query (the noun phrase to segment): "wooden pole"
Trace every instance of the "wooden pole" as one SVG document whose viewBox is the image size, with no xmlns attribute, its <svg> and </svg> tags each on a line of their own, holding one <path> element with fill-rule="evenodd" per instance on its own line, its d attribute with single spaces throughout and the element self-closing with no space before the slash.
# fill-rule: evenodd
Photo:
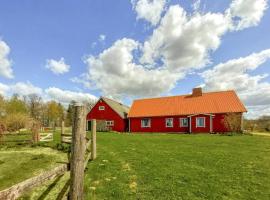
<svg viewBox="0 0 270 200">
<path fill-rule="evenodd" d="M 62 140 L 64 133 L 65 135 L 65 125 L 64 120 L 62 120 L 61 127 L 61 142 L 62 144 Z"/>
<path fill-rule="evenodd" d="M 65 134 L 65 124 L 64 119 L 61 124 L 61 133 L 62 135 Z"/>
<path fill-rule="evenodd" d="M 32 130 L 32 139 L 34 143 L 40 142 L 39 141 L 40 138 L 39 133 L 39 128 L 37 123 L 33 123 Z"/>
<path fill-rule="evenodd" d="M 85 141 L 86 133 L 85 129 L 86 123 L 85 111 L 84 106 L 77 104 L 75 104 L 74 120 L 73 124 L 72 135 L 71 156 L 71 163 L 70 161 L 71 167 L 71 176 L 70 174 L 71 179 L 71 183 L 69 197 L 70 200 L 82 200 L 83 198 L 83 194 L 84 172 L 84 157 L 86 148 L 85 147 L 86 139 Z"/>
<path fill-rule="evenodd" d="M 94 118 L 91 122 L 91 158 L 92 160 L 96 159 L 96 121 Z"/>
</svg>

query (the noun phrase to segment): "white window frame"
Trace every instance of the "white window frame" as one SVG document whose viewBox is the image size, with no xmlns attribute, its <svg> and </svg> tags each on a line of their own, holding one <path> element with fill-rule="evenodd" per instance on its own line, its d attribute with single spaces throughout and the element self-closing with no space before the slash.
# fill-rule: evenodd
<svg viewBox="0 0 270 200">
<path fill-rule="evenodd" d="M 180 124 L 179 122 L 180 126 L 181 127 L 188 127 L 188 118 L 179 118 Z M 183 125 L 182 120 L 187 120 L 187 124 L 185 125 Z"/>
<path fill-rule="evenodd" d="M 174 122 L 173 118 L 166 118 L 165 121 L 165 125 L 167 128 L 171 128 L 174 127 Z M 171 120 L 172 122 L 172 126 L 168 126 L 167 124 L 167 120 Z"/>
<path fill-rule="evenodd" d="M 151 127 L 151 119 L 149 118 L 145 118 L 141 119 L 141 127 L 143 128 L 147 128 Z M 148 126 L 144 126 L 143 120 L 148 120 L 149 122 Z"/>
<path fill-rule="evenodd" d="M 206 121 L 205 117 L 196 117 L 196 127 L 200 127 L 205 128 Z M 203 126 L 199 126 L 198 121 L 200 120 L 198 119 L 203 119 L 203 123 L 204 121 Z"/>
<path fill-rule="evenodd" d="M 112 120 L 108 121 L 106 121 L 106 126 L 114 126 L 114 121 Z"/>
<path fill-rule="evenodd" d="M 99 106 L 99 109 L 100 111 L 105 110 L 105 106 Z"/>
</svg>

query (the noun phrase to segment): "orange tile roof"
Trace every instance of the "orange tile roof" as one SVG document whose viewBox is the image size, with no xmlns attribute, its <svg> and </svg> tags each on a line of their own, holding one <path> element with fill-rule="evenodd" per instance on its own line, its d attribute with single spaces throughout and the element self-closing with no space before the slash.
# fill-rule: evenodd
<svg viewBox="0 0 270 200">
<path fill-rule="evenodd" d="M 154 98 L 142 99 L 134 100 L 134 101 L 129 112 L 128 117 L 141 117 L 164 116 L 186 115 L 199 114 L 206 114 L 236 112 L 248 112 L 234 91 L 226 91 L 203 93 L 202 96 L 196 97 L 189 95 L 174 96 Z"/>
</svg>

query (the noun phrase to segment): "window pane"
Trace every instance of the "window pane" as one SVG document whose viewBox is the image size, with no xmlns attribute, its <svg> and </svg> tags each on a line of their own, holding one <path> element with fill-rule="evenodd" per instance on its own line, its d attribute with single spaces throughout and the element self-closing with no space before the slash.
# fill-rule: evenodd
<svg viewBox="0 0 270 200">
<path fill-rule="evenodd" d="M 204 127 L 205 125 L 205 118 L 196 118 L 197 127 Z"/>
<path fill-rule="evenodd" d="M 171 118 L 167 118 L 166 121 L 166 127 L 173 127 L 173 119 Z"/>
<path fill-rule="evenodd" d="M 150 119 L 142 119 L 141 122 L 141 126 L 144 127 L 150 127 Z"/>
<path fill-rule="evenodd" d="M 181 118 L 181 119 L 180 123 L 181 127 L 187 127 L 188 125 L 188 119 L 186 118 Z"/>
</svg>

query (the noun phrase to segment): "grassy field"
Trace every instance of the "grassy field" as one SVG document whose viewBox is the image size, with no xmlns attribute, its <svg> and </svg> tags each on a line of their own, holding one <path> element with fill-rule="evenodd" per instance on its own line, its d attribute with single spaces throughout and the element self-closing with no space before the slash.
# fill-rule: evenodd
<svg viewBox="0 0 270 200">
<path fill-rule="evenodd" d="M 85 183 L 86 199 L 193 199 L 191 200 L 200 199 L 251 199 L 270 200 L 270 137 L 256 136 L 227 136 L 205 135 L 160 135 L 156 134 L 138 135 L 122 135 L 111 133 L 100 133 L 97 138 L 98 148 L 98 158 L 94 162 L 90 162 L 88 166 L 89 168 L 85 177 Z"/>
<path fill-rule="evenodd" d="M 209 135 L 184 135 L 162 134 L 142 134 L 138 135 L 107 133 L 97 133 L 97 147 L 98 157 L 95 161 L 89 162 L 85 177 L 85 199 L 115 199 L 119 200 L 138 199 L 220 199 L 255 199 L 266 200 L 270 199 L 270 136 L 262 136 L 237 135 L 231 136 Z M 13 146 L 1 147 L 0 152 L 0 190 L 20 181 L 24 180 L 56 165 L 60 162 L 66 161 L 66 154 L 60 151 L 56 151 L 60 139 L 59 130 L 54 136 L 54 142 L 42 143 L 38 146 L 22 145 L 18 147 Z M 58 179 L 50 181 L 41 187 L 35 189 L 31 192 L 24 195 L 21 199 L 39 199 L 54 200 L 59 191 L 68 179 L 68 175 Z"/>
<path fill-rule="evenodd" d="M 0 153 L 0 191 L 15 184 L 37 175 L 43 171 L 50 169 L 62 162 L 67 162 L 66 154 L 50 149 L 52 148 L 36 147 L 27 147 L 29 146 L 24 147 L 20 146 L 21 147 L 13 148 L 10 147 L 6 148 L 1 148 Z"/>
</svg>

